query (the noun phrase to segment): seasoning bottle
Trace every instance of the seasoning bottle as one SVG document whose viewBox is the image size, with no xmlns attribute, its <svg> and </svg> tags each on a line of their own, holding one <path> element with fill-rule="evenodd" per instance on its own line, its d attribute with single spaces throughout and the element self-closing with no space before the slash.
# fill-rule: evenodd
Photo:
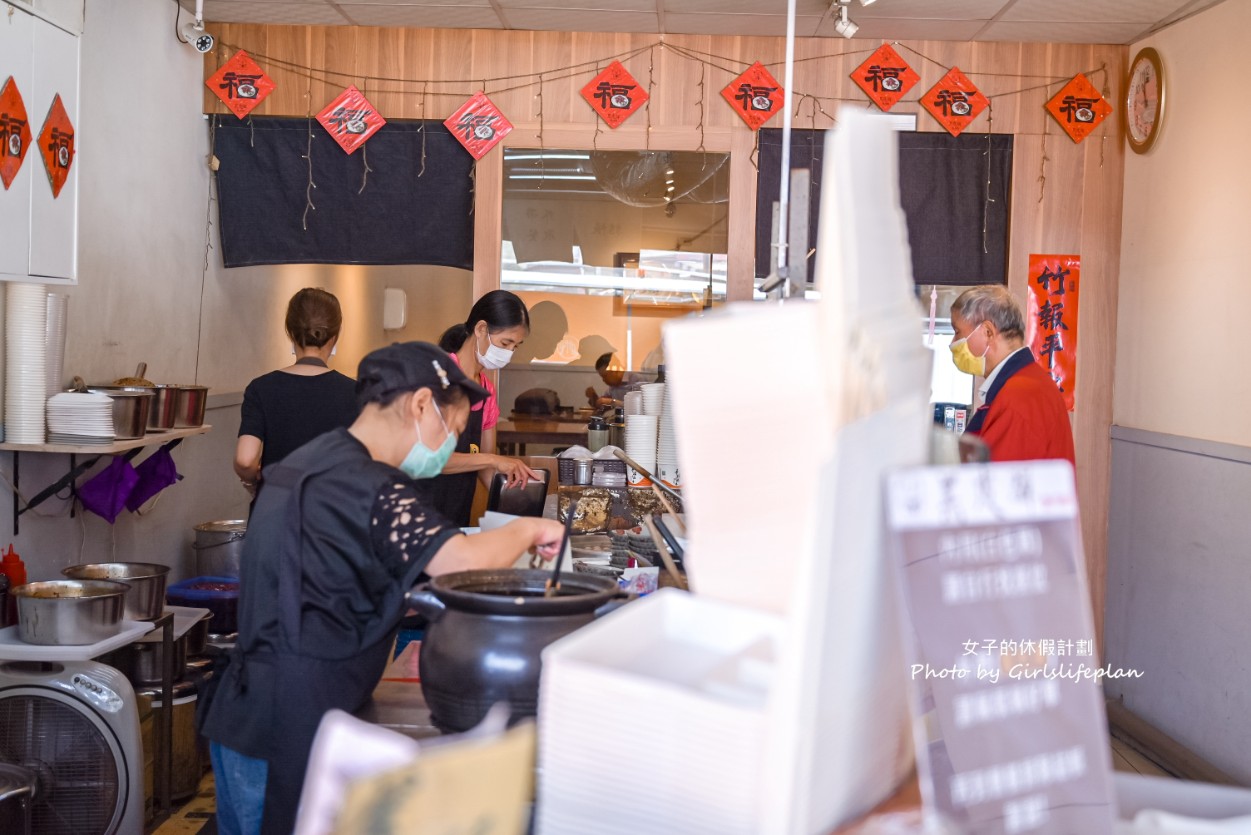
<svg viewBox="0 0 1251 835">
<path fill-rule="evenodd" d="M 8 580 L 10 591 L 20 585 L 26 584 L 27 580 L 26 569 L 22 560 L 10 543 L 8 551 L 0 561 L 0 571 Z M 5 617 L 7 623 L 12 624 L 17 622 L 16 603 L 16 598 L 10 593 L 7 598 Z"/>
<path fill-rule="evenodd" d="M 598 451 L 609 443 L 609 428 L 602 417 L 596 416 L 591 418 L 587 426 L 588 436 L 587 448 L 593 453 Z"/>
<path fill-rule="evenodd" d="M 609 427 L 610 430 L 609 443 L 614 446 L 624 449 L 625 416 L 624 407 L 617 407 L 615 413 L 613 421 Z"/>
</svg>

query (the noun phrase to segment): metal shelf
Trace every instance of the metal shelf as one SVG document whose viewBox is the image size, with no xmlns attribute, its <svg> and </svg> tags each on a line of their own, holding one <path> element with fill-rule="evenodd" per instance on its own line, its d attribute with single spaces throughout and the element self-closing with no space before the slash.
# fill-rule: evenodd
<svg viewBox="0 0 1251 835">
<path fill-rule="evenodd" d="M 109 444 L 28 444 L 0 443 L 0 451 L 10 451 L 13 455 L 13 475 L 12 479 L 13 495 L 12 522 L 14 536 L 19 532 L 18 519 L 22 513 L 32 510 L 44 501 L 67 487 L 71 489 L 71 497 L 76 493 L 75 480 L 97 463 L 101 456 L 123 453 L 129 458 L 133 458 L 142 447 L 180 441 L 184 438 L 207 433 L 213 427 L 207 424 L 202 426 L 178 428 L 163 432 L 153 432 L 136 439 L 117 440 Z M 32 498 L 26 507 L 22 507 L 18 492 L 20 484 L 20 456 L 22 452 L 46 454 L 70 454 L 70 467 L 67 474 Z M 78 455 L 93 456 L 80 464 L 76 460 Z M 70 517 L 74 517 L 75 511 L 71 504 Z"/>
</svg>

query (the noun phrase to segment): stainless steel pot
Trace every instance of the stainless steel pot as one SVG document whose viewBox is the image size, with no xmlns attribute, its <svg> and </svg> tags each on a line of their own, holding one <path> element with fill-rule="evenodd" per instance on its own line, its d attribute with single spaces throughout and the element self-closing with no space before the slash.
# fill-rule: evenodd
<svg viewBox="0 0 1251 835">
<path fill-rule="evenodd" d="M 221 520 L 203 523 L 195 527 L 195 541 L 193 547 L 196 557 L 197 576 L 240 577 L 243 542 L 247 528 L 247 520 Z"/>
<path fill-rule="evenodd" d="M 125 598 L 129 587 L 124 583 L 101 580 L 58 580 L 30 583 L 16 587 L 10 591 L 17 600 L 19 638 L 26 643 L 42 645 L 83 645 L 96 643 L 116 634 L 125 608 Z"/>
<path fill-rule="evenodd" d="M 175 426 L 179 428 L 200 427 L 204 422 L 208 387 L 193 385 L 178 385 L 178 390 L 175 421 Z"/>
<path fill-rule="evenodd" d="M 133 439 L 142 438 L 145 434 L 154 393 L 152 389 L 141 387 L 91 387 L 88 392 L 108 395 L 112 401 L 114 432 L 116 439 Z"/>
<path fill-rule="evenodd" d="M 152 620 L 160 616 L 164 609 L 166 580 L 171 567 L 165 565 L 146 563 L 118 563 L 81 564 L 62 569 L 62 574 L 71 579 L 88 580 L 112 580 L 125 582 L 129 587 L 125 602 L 125 618 L 133 620 Z"/>
<path fill-rule="evenodd" d="M 164 642 L 158 641 L 137 641 L 128 647 L 129 663 L 128 676 L 134 685 L 157 685 L 161 683 L 164 670 Z M 186 661 L 186 644 L 185 636 L 172 642 L 174 660 L 173 677 L 176 680 L 182 677 Z"/>
<path fill-rule="evenodd" d="M 103 393 L 147 391 L 153 395 L 148 412 L 146 428 L 149 432 L 167 431 L 175 427 L 175 423 L 179 390 L 178 386 L 157 384 L 150 386 L 128 385 L 104 385 L 94 386 L 91 390 Z"/>
</svg>

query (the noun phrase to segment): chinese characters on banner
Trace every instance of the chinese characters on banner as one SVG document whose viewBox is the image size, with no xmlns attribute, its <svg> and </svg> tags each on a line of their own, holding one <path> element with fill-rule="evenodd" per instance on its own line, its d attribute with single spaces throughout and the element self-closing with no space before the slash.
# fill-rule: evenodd
<svg viewBox="0 0 1251 835">
<path fill-rule="evenodd" d="M 1029 258 L 1029 286 L 1026 329 L 1026 339 L 1039 364 L 1048 372 L 1059 388 L 1070 411 L 1074 409 L 1080 279 L 1080 255 L 1045 255 L 1031 254 Z"/>
<path fill-rule="evenodd" d="M 888 540 L 906 616 L 902 628 L 913 637 L 907 674 L 911 682 L 918 773 L 927 802 L 950 822 L 952 829 L 970 835 L 1112 833 L 1115 807 L 1101 680 L 1141 677 L 1142 671 L 1099 663 L 1081 544 L 1073 469 L 1065 461 L 1032 461 L 906 469 L 890 475 L 887 490 Z"/>
<path fill-rule="evenodd" d="M 898 54 L 889 44 L 883 44 L 851 74 L 851 78 L 879 107 L 882 111 L 889 111 L 919 80 L 919 76 Z"/>
<path fill-rule="evenodd" d="M 722 90 L 722 95 L 739 116 L 745 121 L 752 130 L 756 130 L 781 110 L 785 100 L 785 95 L 781 86 L 760 62 L 756 62 Z"/>
<path fill-rule="evenodd" d="M 358 89 L 352 84 L 326 106 L 317 116 L 317 120 L 346 153 L 351 154 L 364 143 L 387 122 Z"/>
<path fill-rule="evenodd" d="M 58 197 L 69 176 L 75 154 L 75 131 L 58 93 L 54 98 L 52 105 L 39 137 L 39 147 L 48 175 L 54 198 Z"/>
<path fill-rule="evenodd" d="M 1113 110 L 1111 106 L 1087 78 L 1084 74 L 1079 73 L 1064 86 L 1045 106 L 1047 110 L 1056 120 L 1074 142 L 1079 143 L 1089 135 Z"/>
<path fill-rule="evenodd" d="M 582 88 L 581 95 L 610 127 L 615 129 L 648 101 L 648 95 L 620 62 L 614 60 L 610 65 Z"/>
<path fill-rule="evenodd" d="M 10 76 L 0 93 L 0 179 L 7 191 L 19 171 L 32 139 L 27 112 L 23 101 L 14 79 Z"/>
<path fill-rule="evenodd" d="M 243 119 L 269 95 L 277 87 L 272 80 L 250 57 L 245 51 L 240 50 L 204 83 L 238 118 Z"/>
<path fill-rule="evenodd" d="M 486 153 L 512 131 L 513 126 L 483 92 L 477 92 L 443 123 L 458 141 L 462 144 L 475 160 L 481 159 Z"/>
<path fill-rule="evenodd" d="M 941 80 L 925 94 L 921 101 L 923 106 L 951 135 L 957 136 L 989 105 L 989 101 L 965 75 L 954 66 Z"/>
</svg>

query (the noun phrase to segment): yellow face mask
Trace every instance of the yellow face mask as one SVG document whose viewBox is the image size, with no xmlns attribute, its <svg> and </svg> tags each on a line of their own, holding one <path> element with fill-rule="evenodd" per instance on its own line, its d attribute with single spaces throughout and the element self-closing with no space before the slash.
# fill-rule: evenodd
<svg viewBox="0 0 1251 835">
<path fill-rule="evenodd" d="M 986 349 L 981 356 L 974 354 L 968 345 L 968 337 L 953 341 L 950 346 L 955 366 L 964 373 L 979 377 L 985 376 L 985 358 L 990 346 L 988 341 Z"/>
</svg>

